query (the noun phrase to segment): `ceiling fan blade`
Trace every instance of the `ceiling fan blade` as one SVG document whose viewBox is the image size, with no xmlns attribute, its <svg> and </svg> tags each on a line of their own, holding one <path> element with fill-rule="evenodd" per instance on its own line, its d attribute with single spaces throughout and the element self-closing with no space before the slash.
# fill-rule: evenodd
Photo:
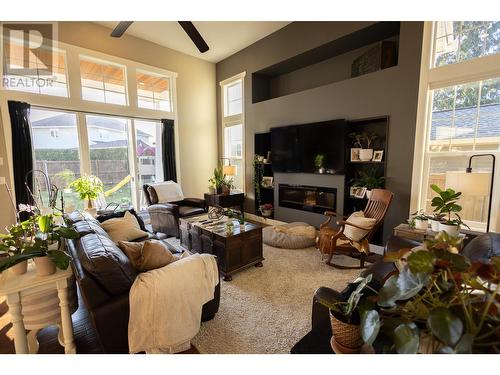
<svg viewBox="0 0 500 375">
<path fill-rule="evenodd" d="M 201 35 L 191 21 L 178 21 L 178 22 L 199 50 L 202 54 L 203 53 L 209 50 L 209 47 Z"/>
<path fill-rule="evenodd" d="M 113 30 L 111 33 L 111 37 L 113 37 L 117 38 L 121 37 L 133 22 L 134 21 L 122 21 L 118 23 L 118 24 Z"/>
</svg>

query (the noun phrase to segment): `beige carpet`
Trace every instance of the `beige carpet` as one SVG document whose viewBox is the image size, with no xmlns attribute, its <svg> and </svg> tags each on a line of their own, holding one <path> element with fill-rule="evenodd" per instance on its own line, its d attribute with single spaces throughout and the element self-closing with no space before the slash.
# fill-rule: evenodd
<svg viewBox="0 0 500 375">
<path fill-rule="evenodd" d="M 252 267 L 234 275 L 231 282 L 221 281 L 221 302 L 219 311 L 213 320 L 202 324 L 199 334 L 193 339 L 192 344 L 202 353 L 254 353 L 258 354 L 273 353 L 288 353 L 293 345 L 310 330 L 313 292 L 320 286 L 328 286 L 338 290 L 343 289 L 347 283 L 355 279 L 360 272 L 359 270 L 339 270 L 322 263 L 319 251 L 313 248 L 295 250 L 274 248 L 264 245 L 264 267 L 258 268 Z M 345 257 L 338 260 L 356 264 L 358 261 Z"/>
</svg>

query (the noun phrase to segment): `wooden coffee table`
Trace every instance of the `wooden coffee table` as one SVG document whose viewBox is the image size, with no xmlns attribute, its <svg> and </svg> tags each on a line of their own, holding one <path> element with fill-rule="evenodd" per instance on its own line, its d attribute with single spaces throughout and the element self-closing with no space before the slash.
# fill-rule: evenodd
<svg viewBox="0 0 500 375">
<path fill-rule="evenodd" d="M 232 275 L 251 266 L 262 267 L 263 256 L 262 233 L 262 227 L 257 224 L 246 222 L 241 228 L 237 220 L 233 220 L 234 227 L 231 232 L 226 232 L 226 222 L 231 219 L 225 216 L 219 220 L 203 224 L 204 221 L 209 220 L 207 214 L 185 218 L 180 218 L 181 246 L 190 252 L 207 253 L 217 256 L 219 268 L 224 281 L 232 281 Z"/>
</svg>

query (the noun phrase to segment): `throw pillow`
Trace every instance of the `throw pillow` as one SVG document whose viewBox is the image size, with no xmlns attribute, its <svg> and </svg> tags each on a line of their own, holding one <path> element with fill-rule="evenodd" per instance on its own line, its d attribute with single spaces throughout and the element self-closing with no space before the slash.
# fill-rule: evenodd
<svg viewBox="0 0 500 375">
<path fill-rule="evenodd" d="M 124 217 L 125 213 L 129 212 L 133 215 L 134 215 L 138 222 L 141 230 L 146 231 L 146 229 L 145 224 L 143 220 L 137 213 L 134 209 L 129 209 L 131 210 L 112 212 L 114 213 L 109 213 L 96 217 L 97 221 L 101 223 L 107 220 L 114 218 Z"/>
<path fill-rule="evenodd" d="M 152 185 L 154 188 L 158 197 L 158 203 L 166 203 L 170 202 L 183 201 L 184 197 L 182 190 L 179 184 L 178 184 L 173 181 L 168 181 L 159 183 Z"/>
<path fill-rule="evenodd" d="M 129 259 L 133 267 L 139 272 L 145 272 L 163 267 L 177 260 L 168 249 L 161 241 L 153 240 L 149 240 L 142 243 L 138 243 L 121 241 L 119 243 L 120 248 L 123 250 Z"/>
<path fill-rule="evenodd" d="M 365 218 L 363 211 L 358 211 L 353 213 L 352 213 L 346 221 L 365 228 L 370 229 L 376 224 L 376 219 L 372 218 Z M 352 241 L 357 242 L 361 240 L 368 232 L 367 230 L 363 230 L 349 225 L 345 225 L 344 235 Z"/>
<path fill-rule="evenodd" d="M 158 197 L 158 196 L 154 187 L 152 186 L 148 186 L 147 189 L 147 191 L 150 197 L 151 204 L 156 204 L 159 202 Z"/>
<path fill-rule="evenodd" d="M 127 211 L 122 218 L 114 218 L 104 221 L 101 225 L 115 243 L 117 243 L 120 241 L 129 241 L 149 236 L 148 235 L 148 232 L 141 230 L 138 221 L 134 215 Z"/>
</svg>

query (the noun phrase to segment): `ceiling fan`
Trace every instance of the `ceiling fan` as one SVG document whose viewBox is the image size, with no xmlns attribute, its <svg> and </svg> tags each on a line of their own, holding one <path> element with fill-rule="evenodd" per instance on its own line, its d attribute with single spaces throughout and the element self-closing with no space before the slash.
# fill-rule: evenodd
<svg viewBox="0 0 500 375">
<path fill-rule="evenodd" d="M 201 53 L 203 53 L 209 50 L 209 47 L 203 38 L 194 25 L 191 21 L 177 21 L 190 38 Z M 113 30 L 110 35 L 117 38 L 121 37 L 133 22 L 134 21 L 121 21 Z"/>
</svg>

